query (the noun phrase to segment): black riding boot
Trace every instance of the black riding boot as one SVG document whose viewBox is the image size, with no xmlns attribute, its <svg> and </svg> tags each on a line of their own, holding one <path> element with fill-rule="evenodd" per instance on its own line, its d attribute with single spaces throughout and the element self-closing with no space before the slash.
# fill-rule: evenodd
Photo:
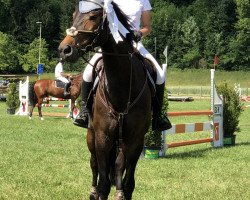
<svg viewBox="0 0 250 200">
<path fill-rule="evenodd" d="M 162 131 L 170 129 L 172 126 L 167 116 L 167 113 L 163 113 L 162 115 L 162 108 L 164 95 L 165 83 L 164 83 L 160 85 L 157 85 L 156 83 L 156 93 L 153 102 L 153 113 L 152 126 L 152 130 L 155 130 Z"/>
<path fill-rule="evenodd" d="M 66 97 L 70 95 L 69 88 L 71 86 L 71 82 L 67 83 L 65 83 L 64 88 L 64 96 Z"/>
<path fill-rule="evenodd" d="M 87 101 L 91 90 L 93 86 L 93 84 L 92 82 L 88 82 L 82 81 L 81 90 L 81 95 L 82 99 L 80 111 L 76 118 L 75 119 L 73 123 L 74 125 L 85 128 L 88 128 L 90 117 L 90 111 L 88 107 L 87 106 Z"/>
</svg>

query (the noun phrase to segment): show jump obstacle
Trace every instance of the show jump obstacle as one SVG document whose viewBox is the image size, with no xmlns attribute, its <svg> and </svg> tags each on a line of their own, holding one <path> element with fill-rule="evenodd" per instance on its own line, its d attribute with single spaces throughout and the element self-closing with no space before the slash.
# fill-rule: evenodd
<svg viewBox="0 0 250 200">
<path fill-rule="evenodd" d="M 28 115 L 28 107 L 29 103 L 28 105 L 29 95 L 29 76 L 27 76 L 25 82 L 20 81 L 19 84 L 19 94 L 20 106 L 18 112 L 17 111 L 16 115 L 26 115 L 24 116 Z"/>
<path fill-rule="evenodd" d="M 29 77 L 27 76 L 25 81 L 24 82 L 20 81 L 19 86 L 19 93 L 20 107 L 16 115 L 22 115 L 27 116 L 29 112 L 28 110 L 29 102 Z M 68 108 L 70 109 L 71 100 L 59 98 L 50 97 L 52 98 L 44 98 L 44 101 L 48 101 L 40 106 L 45 107 Z M 69 101 L 69 104 L 49 104 L 49 101 Z M 48 113 L 48 115 L 53 116 L 62 116 L 69 117 L 70 114 L 63 115 L 65 114 L 61 113 L 55 114 L 53 113 Z M 47 114 L 45 113 L 44 113 L 45 115 Z M 75 115 L 74 116 L 75 118 Z"/>
<path fill-rule="evenodd" d="M 222 99 L 218 94 L 216 90 L 214 78 L 215 69 L 211 69 L 211 110 L 199 111 L 172 112 L 168 112 L 168 116 L 172 117 L 185 116 L 194 116 L 196 115 L 211 116 L 211 121 L 198 123 L 198 122 L 193 123 L 181 124 L 176 124 L 172 125 L 172 128 L 166 131 L 162 132 L 162 144 L 160 154 L 160 156 L 165 156 L 167 149 L 177 147 L 197 144 L 210 142 L 213 147 L 223 147 L 223 103 Z M 211 131 L 211 137 L 207 138 L 177 142 L 167 143 L 166 140 L 168 134 L 181 134 L 188 133 L 197 132 L 200 131 Z"/>
</svg>

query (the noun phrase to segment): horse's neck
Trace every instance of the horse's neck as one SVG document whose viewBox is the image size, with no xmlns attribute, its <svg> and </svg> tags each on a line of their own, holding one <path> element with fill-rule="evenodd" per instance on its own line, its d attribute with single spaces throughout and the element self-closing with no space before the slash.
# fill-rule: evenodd
<svg viewBox="0 0 250 200">
<path fill-rule="evenodd" d="M 138 76 L 138 71 L 135 70 L 136 66 L 132 66 L 132 62 L 131 58 L 128 53 L 130 50 L 128 45 L 124 45 L 113 43 L 102 47 L 102 51 L 104 52 L 103 57 L 104 66 L 106 78 L 106 85 L 109 97 L 110 100 L 114 107 L 120 109 L 124 109 L 128 102 L 129 98 L 129 93 L 131 92 L 132 97 L 138 94 L 138 90 L 136 90 L 135 80 L 135 76 L 141 77 L 141 72 Z M 105 52 L 109 53 L 113 53 L 115 55 L 109 55 L 105 54 Z M 133 81 L 131 86 L 130 81 Z M 132 74 L 130 73 L 133 69 Z M 141 85 L 141 83 L 138 84 Z"/>
<path fill-rule="evenodd" d="M 129 48 L 124 45 L 120 45 L 113 43 L 114 44 L 110 43 L 112 44 L 103 47 L 102 51 L 104 52 L 103 59 L 105 71 L 107 77 L 107 81 L 109 85 L 109 87 L 111 87 L 115 86 L 116 89 L 118 84 L 121 86 L 127 86 L 127 81 L 129 81 L 130 75 L 130 71 L 131 61 L 129 57 L 130 56 L 120 56 L 128 54 Z M 105 52 L 107 52 L 115 55 L 105 55 Z"/>
</svg>

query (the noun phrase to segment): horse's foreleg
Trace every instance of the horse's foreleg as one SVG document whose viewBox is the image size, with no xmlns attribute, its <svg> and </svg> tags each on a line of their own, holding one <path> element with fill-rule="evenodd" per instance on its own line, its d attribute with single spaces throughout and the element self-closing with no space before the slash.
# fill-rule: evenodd
<svg viewBox="0 0 250 200">
<path fill-rule="evenodd" d="M 110 192 L 111 185 L 108 174 L 109 174 L 109 166 L 108 168 L 107 163 L 105 160 L 105 165 L 103 162 L 97 163 L 100 165 L 99 170 L 99 179 L 97 189 L 99 197 L 99 199 L 97 200 L 107 200 Z"/>
<path fill-rule="evenodd" d="M 116 159 L 115 166 L 115 172 L 116 188 L 116 192 L 114 200 L 122 200 L 124 199 L 124 195 L 122 185 L 122 179 L 125 168 L 125 157 L 122 150 L 120 148 L 118 155 Z"/>
<path fill-rule="evenodd" d="M 134 175 L 137 163 L 138 160 L 142 151 L 143 147 L 143 145 L 139 147 L 134 151 L 132 151 L 133 153 L 127 156 L 126 163 L 126 172 L 125 176 L 123 180 L 123 187 L 124 195 L 126 200 L 131 200 L 132 198 L 132 194 L 134 190 L 135 186 L 135 182 Z"/>
<path fill-rule="evenodd" d="M 99 200 L 107 200 L 110 192 L 111 184 L 109 177 L 110 166 L 109 165 L 109 155 L 108 157 L 109 151 L 109 147 L 111 147 L 107 144 L 105 145 L 101 143 L 96 142 L 96 148 L 98 145 L 98 148 L 96 152 L 96 154 L 98 162 L 98 169 L 99 177 L 97 189 L 98 190 Z M 106 140 L 102 140 L 99 138 L 101 141 L 105 141 Z"/>
<path fill-rule="evenodd" d="M 75 99 L 71 99 L 71 103 L 70 112 L 70 118 L 73 119 L 73 114 L 75 107 Z"/>
<path fill-rule="evenodd" d="M 44 120 L 43 119 L 41 108 L 43 101 L 42 97 L 41 99 L 38 99 L 38 103 L 37 104 L 39 116 L 40 120 Z"/>
<path fill-rule="evenodd" d="M 35 106 L 33 105 L 32 105 L 29 112 L 29 119 L 33 118 L 32 117 L 33 111 Z"/>
<path fill-rule="evenodd" d="M 98 174 L 98 167 L 96 157 L 97 156 L 93 153 L 91 153 L 90 164 L 92 172 L 92 187 L 90 193 L 90 200 L 98 200 L 97 182 Z"/>
<path fill-rule="evenodd" d="M 42 105 L 38 105 L 38 111 L 40 120 L 44 120 L 42 115 L 41 106 Z"/>
<path fill-rule="evenodd" d="M 88 129 L 87 134 L 87 143 L 89 151 L 91 152 L 90 165 L 92 172 L 92 187 L 90 193 L 90 200 L 98 200 L 97 182 L 98 176 L 98 165 L 96 156 L 95 151 L 95 139 L 93 129 Z"/>
</svg>

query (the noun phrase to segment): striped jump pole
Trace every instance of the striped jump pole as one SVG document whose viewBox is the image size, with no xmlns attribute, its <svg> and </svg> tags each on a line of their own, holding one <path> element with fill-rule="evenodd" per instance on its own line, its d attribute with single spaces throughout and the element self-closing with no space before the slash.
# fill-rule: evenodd
<svg viewBox="0 0 250 200">
<path fill-rule="evenodd" d="M 71 109 L 70 111 L 71 105 L 71 99 L 56 98 L 54 97 L 46 97 L 42 100 L 45 102 L 47 102 L 47 104 L 43 104 L 40 106 L 44 107 L 48 107 L 61 108 L 69 108 L 69 112 L 66 117 L 67 118 L 71 117 L 70 116 Z M 49 101 L 69 101 L 69 104 L 49 104 Z M 75 118 L 78 113 L 78 111 L 76 108 L 76 111 L 73 111 L 73 115 Z"/>
<path fill-rule="evenodd" d="M 161 147 L 160 156 L 165 156 L 167 149 L 177 147 L 197 144 L 206 143 L 210 142 L 213 147 L 219 147 L 223 146 L 223 103 L 222 99 L 218 94 L 216 90 L 214 79 L 214 68 L 211 71 L 211 110 L 197 111 L 189 111 L 173 112 L 169 112 L 168 115 L 169 117 L 188 116 L 198 116 L 196 115 L 210 116 L 212 120 L 207 122 L 200 122 L 180 124 L 172 124 L 172 128 L 166 131 L 162 132 L 162 143 Z M 178 142 L 167 143 L 166 138 L 168 134 L 179 134 L 199 132 L 200 131 L 210 131 L 211 135 L 209 138 L 205 138 L 201 139 L 184 141 Z"/>
<path fill-rule="evenodd" d="M 47 101 L 68 101 L 68 99 L 58 98 L 50 97 L 46 97 L 42 100 Z"/>
<path fill-rule="evenodd" d="M 41 107 L 48 107 L 61 108 L 69 108 L 69 104 L 41 104 Z M 37 108 L 37 105 L 36 106 Z"/>
</svg>

